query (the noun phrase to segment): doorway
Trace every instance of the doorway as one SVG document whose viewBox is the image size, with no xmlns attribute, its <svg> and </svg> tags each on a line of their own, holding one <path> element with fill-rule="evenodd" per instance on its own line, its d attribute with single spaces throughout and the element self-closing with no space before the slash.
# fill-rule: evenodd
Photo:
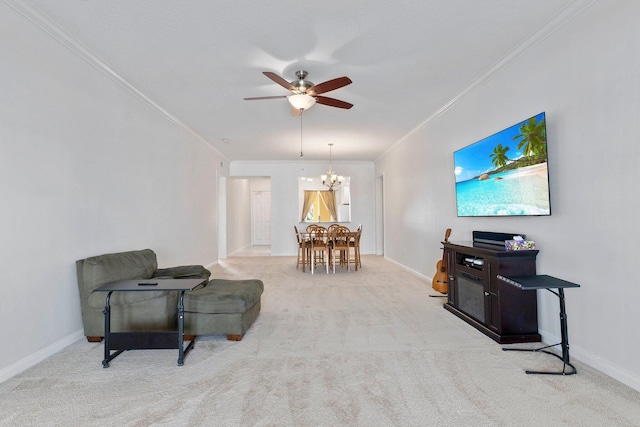
<svg viewBox="0 0 640 427">
<path fill-rule="evenodd" d="M 382 174 L 376 178 L 375 193 L 375 216 L 376 228 L 375 232 L 376 238 L 376 255 L 384 255 L 385 251 L 384 236 L 384 175 Z"/>
<path fill-rule="evenodd" d="M 252 191 L 251 198 L 251 220 L 252 240 L 251 244 L 255 246 L 271 245 L 271 191 Z"/>
</svg>

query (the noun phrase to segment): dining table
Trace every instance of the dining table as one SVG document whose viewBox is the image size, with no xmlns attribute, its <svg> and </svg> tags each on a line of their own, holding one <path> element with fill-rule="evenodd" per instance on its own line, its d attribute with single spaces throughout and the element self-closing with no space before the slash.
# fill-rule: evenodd
<svg viewBox="0 0 640 427">
<path fill-rule="evenodd" d="M 299 231 L 300 244 L 304 246 L 302 252 L 302 272 L 305 272 L 305 268 L 307 264 L 307 249 L 306 244 L 311 242 L 315 237 L 317 233 L 312 230 Z M 356 253 L 356 272 L 360 262 L 357 255 L 359 252 L 359 235 L 362 231 L 353 231 L 349 230 L 349 231 L 345 233 L 349 241 L 353 243 Z M 332 233 L 328 231 L 329 239 L 329 243 L 330 245 Z M 329 251 L 329 256 L 331 256 L 332 250 Z M 332 261 L 329 258 L 327 261 L 328 262 Z M 312 249 L 310 245 L 308 249 Z"/>
</svg>

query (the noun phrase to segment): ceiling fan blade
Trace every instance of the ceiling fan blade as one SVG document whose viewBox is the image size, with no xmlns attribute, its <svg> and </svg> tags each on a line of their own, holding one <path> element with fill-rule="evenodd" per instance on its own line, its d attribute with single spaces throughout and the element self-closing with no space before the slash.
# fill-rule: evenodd
<svg viewBox="0 0 640 427">
<path fill-rule="evenodd" d="M 280 76 L 272 72 L 271 72 L 266 71 L 262 73 L 276 83 L 287 89 L 287 90 L 291 91 L 295 90 L 295 87 L 289 82 Z"/>
<path fill-rule="evenodd" d="M 296 116 L 300 116 L 302 113 L 302 111 L 301 110 L 296 108 L 292 106 L 291 111 L 291 116 L 296 117 Z"/>
<path fill-rule="evenodd" d="M 316 99 L 316 103 L 334 107 L 346 109 L 350 109 L 354 105 L 352 104 L 347 102 L 332 98 L 321 96 L 316 96 L 315 99 Z"/>
<path fill-rule="evenodd" d="M 311 95 L 315 95 L 328 92 L 343 87 L 352 83 L 351 79 L 345 76 L 337 78 L 315 85 L 307 90 L 307 93 Z"/>
<path fill-rule="evenodd" d="M 254 97 L 242 98 L 245 100 L 259 100 L 272 99 L 276 99 L 287 98 L 287 96 L 283 96 L 272 96 L 258 97 Z"/>
</svg>

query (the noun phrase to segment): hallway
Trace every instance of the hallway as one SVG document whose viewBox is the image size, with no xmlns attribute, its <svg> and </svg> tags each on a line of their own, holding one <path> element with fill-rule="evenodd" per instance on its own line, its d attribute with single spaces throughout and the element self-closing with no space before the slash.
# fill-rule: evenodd
<svg viewBox="0 0 640 427">
<path fill-rule="evenodd" d="M 250 245 L 234 253 L 229 257 L 246 257 L 267 256 L 271 255 L 271 245 Z"/>
</svg>

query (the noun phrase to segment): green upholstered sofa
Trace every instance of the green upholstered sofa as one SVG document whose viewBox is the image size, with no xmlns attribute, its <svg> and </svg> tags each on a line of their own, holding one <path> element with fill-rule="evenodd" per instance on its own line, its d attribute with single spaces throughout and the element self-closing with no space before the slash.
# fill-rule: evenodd
<svg viewBox="0 0 640 427">
<path fill-rule="evenodd" d="M 212 273 L 200 265 L 191 265 L 158 269 L 156 254 L 150 249 L 100 255 L 78 260 L 76 264 L 84 333 L 89 341 L 100 341 L 104 335 L 104 309 L 107 292 L 93 292 L 98 287 L 110 282 L 131 279 L 170 278 L 202 278 L 208 280 Z M 111 330 L 115 332 L 122 331 L 156 331 L 176 329 L 178 292 L 154 291 L 146 292 L 115 292 L 111 298 Z"/>
</svg>

